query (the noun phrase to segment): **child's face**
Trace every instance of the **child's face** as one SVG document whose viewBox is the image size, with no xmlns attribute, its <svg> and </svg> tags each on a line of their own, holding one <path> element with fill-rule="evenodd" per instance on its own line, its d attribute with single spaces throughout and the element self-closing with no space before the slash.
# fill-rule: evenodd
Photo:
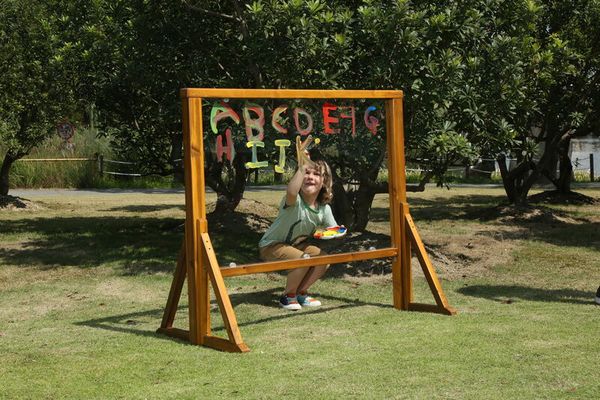
<svg viewBox="0 0 600 400">
<path fill-rule="evenodd" d="M 318 169 L 306 168 L 303 183 L 301 189 L 302 193 L 306 195 L 318 195 L 323 185 L 323 177 L 321 173 Z"/>
</svg>

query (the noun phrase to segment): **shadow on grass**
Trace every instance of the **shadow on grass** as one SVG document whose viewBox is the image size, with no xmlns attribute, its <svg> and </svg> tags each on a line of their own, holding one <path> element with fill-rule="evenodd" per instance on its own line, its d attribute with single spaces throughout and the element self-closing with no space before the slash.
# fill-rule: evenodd
<svg viewBox="0 0 600 400">
<path fill-rule="evenodd" d="M 74 325 L 102 329 L 117 332 L 131 334 L 148 337 L 167 337 L 158 334 L 153 330 L 146 330 L 137 328 L 135 327 L 143 322 L 141 321 L 147 322 L 149 319 L 162 321 L 163 309 L 155 309 L 150 310 L 137 312 L 111 316 L 107 316 L 79 322 L 75 322 Z M 179 312 L 187 311 L 187 307 L 178 307 Z M 169 338 L 175 340 L 177 339 Z"/>
<path fill-rule="evenodd" d="M 514 240 L 525 239 L 542 242 L 559 246 L 584 247 L 596 250 L 600 248 L 600 222 L 573 223 L 554 221 L 550 223 L 521 223 L 515 224 L 522 230 L 510 232 L 503 232 L 504 239 Z"/>
<path fill-rule="evenodd" d="M 523 286 L 507 285 L 472 285 L 461 288 L 457 290 L 461 294 L 472 297 L 477 297 L 504 303 L 510 303 L 518 300 L 548 302 L 579 304 L 594 304 L 594 292 L 571 289 L 546 289 Z"/>
<path fill-rule="evenodd" d="M 131 205 L 127 206 L 115 207 L 101 211 L 111 212 L 115 212 L 122 211 L 135 213 L 156 212 L 160 211 L 176 209 L 181 210 L 185 210 L 185 205 L 175 205 L 160 204 L 156 205 Z"/>
<path fill-rule="evenodd" d="M 129 211 L 141 214 L 132 216 L 24 218 L 13 220 L 3 220 L 0 226 L 0 235 L 33 238 L 15 245 L 0 247 L 0 264 L 33 266 L 42 269 L 50 269 L 65 266 L 76 266 L 87 268 L 110 265 L 128 275 L 173 271 L 183 236 L 182 219 L 149 216 L 142 213 L 183 206 L 159 205 L 114 207 L 113 211 Z M 220 264 L 225 265 L 234 262 L 239 265 L 258 261 L 257 245 L 263 232 L 270 223 L 269 219 L 250 213 L 234 213 L 220 220 L 209 220 L 210 233 Z M 600 222 L 576 222 L 553 221 L 548 223 L 515 222 L 511 224 L 518 229 L 502 232 L 504 240 L 520 240 L 524 238 L 562 246 L 585 247 L 596 249 L 600 246 Z M 433 199 L 412 199 L 411 212 L 418 226 L 420 221 L 451 220 L 477 220 L 488 210 L 501 201 L 501 196 L 481 195 L 458 195 L 446 198 L 440 197 Z M 356 271 L 346 270 L 350 275 L 359 275 L 365 266 L 370 273 L 384 270 L 385 264 L 368 263 L 357 267 Z M 382 218 L 389 221 L 389 210 L 385 208 L 373 208 L 373 217 L 375 221 Z M 388 246 L 375 241 L 367 243 L 361 238 L 365 246 Z M 490 221 L 485 224 L 492 228 L 504 224 L 497 221 Z M 335 245 L 352 243 L 347 238 Z"/>
<path fill-rule="evenodd" d="M 252 304 L 272 307 L 274 315 L 260 319 L 238 323 L 240 327 L 256 325 L 293 318 L 301 318 L 307 315 L 321 314 L 336 310 L 367 306 L 372 306 L 384 308 L 392 308 L 392 305 L 367 302 L 359 300 L 327 295 L 319 295 L 320 299 L 344 303 L 339 305 L 331 306 L 324 306 L 312 309 L 305 309 L 300 312 L 292 312 L 280 309 L 277 304 L 277 299 L 284 288 L 278 287 L 257 292 L 247 293 L 234 293 L 229 295 L 234 308 L 242 304 Z M 153 330 L 136 329 L 136 325 L 147 323 L 148 319 L 161 321 L 164 309 L 155 309 L 145 311 L 102 317 L 84 321 L 76 322 L 75 325 L 107 330 L 117 332 L 149 337 L 159 337 L 175 341 L 187 342 L 157 333 Z M 221 319 L 212 317 L 213 321 L 218 321 L 218 325 L 212 326 L 212 331 L 217 333 L 226 331 Z M 188 312 L 188 306 L 178 306 L 174 325 L 178 327 L 177 316 Z M 213 300 L 211 304 L 211 311 L 218 310 L 217 302 Z M 181 328 L 187 330 L 187 326 Z"/>
<path fill-rule="evenodd" d="M 600 248 L 600 223 L 577 218 L 552 218 L 552 213 L 556 212 L 558 216 L 569 216 L 569 212 L 555 211 L 548 209 L 541 209 L 545 217 L 537 220 L 527 220 L 516 218 L 508 222 L 498 219 L 498 208 L 504 200 L 504 196 L 482 195 L 456 195 L 458 196 L 440 197 L 432 199 L 410 199 L 410 212 L 418 228 L 420 222 L 442 221 L 446 220 L 455 222 L 466 221 L 480 222 L 488 227 L 500 226 L 504 227 L 509 225 L 515 228 L 511 231 L 503 230 L 502 235 L 505 240 L 520 240 L 524 239 L 533 240 L 560 246 L 585 247 L 596 249 Z M 373 208 L 371 213 L 372 221 L 389 221 L 389 210 L 385 208 Z"/>
<path fill-rule="evenodd" d="M 0 228 L 0 235 L 26 236 L 35 238 L 10 247 L 0 247 L 0 264 L 31 266 L 44 270 L 70 266 L 76 266 L 82 268 L 91 268 L 109 264 L 127 275 L 147 273 L 170 272 L 174 270 L 184 233 L 183 220 L 178 218 L 140 217 L 136 216 L 126 217 L 60 217 L 10 220 L 2 221 Z M 221 234 L 217 226 L 212 237 L 214 246 L 220 261 L 227 263 L 234 260 L 238 263 L 256 262 L 258 255 L 257 244 L 262 234 L 249 223 L 242 219 Z"/>
<path fill-rule="evenodd" d="M 505 199 L 501 196 L 487 195 L 454 195 L 456 196 L 438 197 L 431 199 L 412 198 L 408 200 L 411 215 L 416 221 L 420 220 L 431 221 L 455 219 L 476 220 L 480 218 L 479 214 L 501 203 Z M 384 222 L 389 221 L 389 209 L 384 207 L 373 207 L 371 211 L 371 221 L 376 222 Z"/>
<path fill-rule="evenodd" d="M 0 227 L 0 234 L 21 235 L 33 236 L 34 239 L 21 243 L 19 247 L 0 248 L 0 263 L 17 265 L 32 266 L 42 269 L 51 269 L 66 266 L 77 266 L 81 268 L 89 268 L 109 264 L 114 265 L 125 274 L 134 274 L 173 271 L 184 232 L 176 230 L 182 221 L 174 218 L 114 217 L 55 217 L 3 221 Z"/>
<path fill-rule="evenodd" d="M 299 312 L 291 312 L 280 308 L 278 304 L 279 297 L 283 291 L 283 286 L 258 292 L 246 293 L 238 293 L 230 294 L 231 301 L 234 308 L 242 304 L 254 304 L 274 308 L 272 310 L 278 314 L 256 320 L 238 323 L 240 327 L 254 325 L 292 318 L 302 318 L 302 316 L 308 314 L 312 315 L 321 314 L 337 310 L 360 307 L 369 306 L 384 308 L 392 308 L 392 305 L 362 301 L 356 298 L 352 298 L 340 297 L 318 293 L 314 295 L 324 301 L 324 305 L 320 307 L 310 308 L 304 308 Z M 213 327 L 214 332 L 225 331 L 224 325 L 218 325 Z M 326 300 L 342 303 L 338 305 L 328 306 Z"/>
</svg>

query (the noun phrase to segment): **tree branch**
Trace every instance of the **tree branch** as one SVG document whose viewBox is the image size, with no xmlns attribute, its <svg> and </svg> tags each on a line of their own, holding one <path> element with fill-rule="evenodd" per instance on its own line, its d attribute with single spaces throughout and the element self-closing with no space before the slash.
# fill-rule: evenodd
<svg viewBox="0 0 600 400">
<path fill-rule="evenodd" d="M 226 19 L 230 20 L 237 21 L 237 18 L 231 15 L 226 14 L 214 11 L 201 8 L 195 5 L 191 5 L 188 1 L 184 0 L 182 0 L 183 4 L 189 9 L 198 12 L 213 16 L 215 16 Z"/>
<path fill-rule="evenodd" d="M 247 22 L 243 15 L 243 11 L 239 4 L 238 0 L 231 0 L 231 4 L 233 5 L 235 11 L 236 17 L 235 19 L 239 22 L 239 26 L 240 32 L 244 41 L 247 43 L 250 35 Z M 257 64 L 252 57 L 248 59 L 248 66 L 251 72 L 254 76 L 255 82 L 257 88 L 263 87 L 263 78 L 261 73 Z"/>
</svg>

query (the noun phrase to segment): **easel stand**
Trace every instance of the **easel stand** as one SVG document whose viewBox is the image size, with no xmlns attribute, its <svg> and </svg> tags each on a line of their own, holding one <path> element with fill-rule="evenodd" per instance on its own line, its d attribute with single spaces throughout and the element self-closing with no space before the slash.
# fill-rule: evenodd
<svg viewBox="0 0 600 400">
<path fill-rule="evenodd" d="M 186 184 L 186 211 L 185 234 L 159 333 L 189 341 L 193 344 L 202 345 L 229 352 L 245 352 L 250 351 L 241 336 L 236 317 L 224 281 L 226 277 L 381 258 L 392 257 L 392 291 L 394 308 L 401 310 L 426 311 L 452 315 L 457 312 L 450 307 L 409 212 L 406 200 L 402 102 L 403 93 L 399 91 L 280 90 L 256 89 L 182 89 Z M 320 256 L 305 259 L 276 261 L 223 268 L 219 266 L 208 232 L 206 216 L 205 199 L 202 112 L 201 104 L 203 98 L 290 99 L 386 99 L 386 126 L 388 145 L 389 186 L 391 218 L 391 247 L 373 250 Z M 436 304 L 413 303 L 411 264 L 411 251 L 413 247 L 417 256 L 434 298 Z M 209 283 L 212 287 L 229 337 L 225 339 L 211 335 L 210 310 L 210 292 Z M 174 328 L 173 324 L 186 277 L 188 284 L 189 312 L 189 330 Z"/>
</svg>

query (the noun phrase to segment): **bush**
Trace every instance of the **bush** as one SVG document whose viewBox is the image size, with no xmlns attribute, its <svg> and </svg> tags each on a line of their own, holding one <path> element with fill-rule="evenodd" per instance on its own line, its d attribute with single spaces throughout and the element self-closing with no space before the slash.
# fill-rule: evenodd
<svg viewBox="0 0 600 400">
<path fill-rule="evenodd" d="M 89 158 L 89 161 L 33 161 L 19 160 L 13 164 L 10 174 L 11 187 L 30 188 L 53 187 L 80 188 L 95 187 L 100 178 L 98 173 L 97 158 L 98 154 L 110 155 L 110 149 L 108 140 L 102 137 L 98 137 L 95 132 L 89 129 L 79 129 L 73 138 L 72 143 L 66 144 L 59 136 L 53 136 L 31 151 L 27 159 Z"/>
</svg>

